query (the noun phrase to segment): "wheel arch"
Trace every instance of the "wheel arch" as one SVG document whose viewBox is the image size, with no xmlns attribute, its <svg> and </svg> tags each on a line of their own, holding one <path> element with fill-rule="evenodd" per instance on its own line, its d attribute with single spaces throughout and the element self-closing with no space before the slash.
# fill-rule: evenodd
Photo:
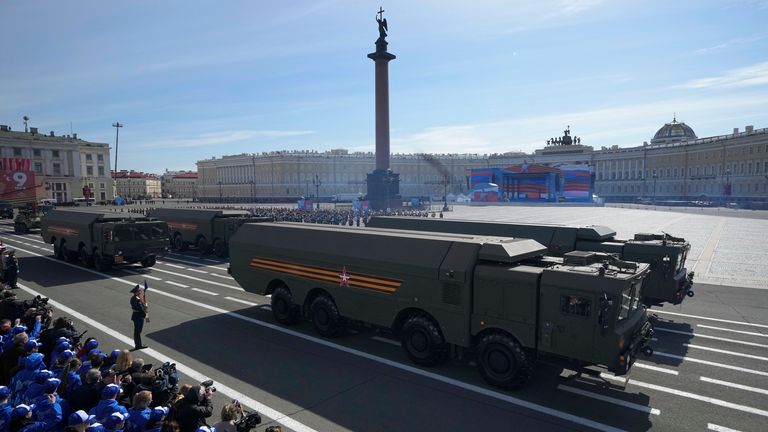
<svg viewBox="0 0 768 432">
<path fill-rule="evenodd" d="M 292 293 L 292 292 L 288 284 L 284 281 L 281 279 L 277 278 L 270 281 L 267 285 L 267 289 L 265 290 L 264 295 L 272 295 L 277 288 L 279 287 L 283 287 L 287 289 L 288 289 L 288 291 Z"/>
<path fill-rule="evenodd" d="M 402 327 L 405 323 L 410 317 L 420 315 L 432 320 L 440 328 L 440 324 L 436 318 L 431 314 L 424 310 L 420 308 L 410 307 L 400 310 L 397 315 L 393 321 L 391 328 L 395 336 L 399 336 L 401 331 Z"/>
<path fill-rule="evenodd" d="M 335 304 L 335 300 L 333 297 L 325 288 L 315 287 L 310 290 L 305 297 L 304 301 L 302 303 L 302 310 L 306 315 L 312 303 L 316 298 L 322 295 L 327 295 Z"/>
</svg>

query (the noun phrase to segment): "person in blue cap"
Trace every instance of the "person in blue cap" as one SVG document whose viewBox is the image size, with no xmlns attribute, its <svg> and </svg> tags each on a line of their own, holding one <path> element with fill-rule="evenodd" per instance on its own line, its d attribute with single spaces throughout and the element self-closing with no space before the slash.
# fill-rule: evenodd
<svg viewBox="0 0 768 432">
<path fill-rule="evenodd" d="M 105 432 L 105 428 L 104 428 L 103 424 L 97 422 L 91 424 L 86 428 L 86 432 Z"/>
<path fill-rule="evenodd" d="M 142 344 L 141 337 L 141 333 L 143 329 L 144 321 L 149 322 L 149 318 L 147 312 L 146 304 L 142 296 L 140 287 L 137 283 L 130 291 L 131 295 L 130 304 L 132 311 L 131 319 L 134 326 L 134 350 L 140 350 L 148 347 Z"/>
<path fill-rule="evenodd" d="M 32 416 L 32 411 L 34 407 L 24 404 L 19 404 L 12 410 L 11 415 L 11 421 L 9 425 L 9 431 L 18 431 L 22 430 L 31 425 L 35 425 L 36 422 Z"/>
<path fill-rule="evenodd" d="M 73 357 L 69 359 L 63 370 L 61 375 L 62 385 L 60 392 L 64 397 L 66 397 L 71 394 L 76 389 L 82 385 L 81 376 L 79 372 L 81 365 L 79 360 Z"/>
<path fill-rule="evenodd" d="M 10 349 L 14 343 L 14 336 L 18 334 L 27 332 L 27 328 L 24 324 L 20 324 L 14 326 L 11 330 L 11 337 L 7 338 L 4 342 L 3 351 Z"/>
<path fill-rule="evenodd" d="M 27 394 L 23 400 L 29 401 L 33 401 L 39 397 L 39 396 L 43 395 L 48 384 L 47 383 L 48 379 L 53 378 L 54 374 L 50 371 L 43 369 L 35 373 L 33 382 L 29 386 L 27 390 Z"/>
<path fill-rule="evenodd" d="M 77 410 L 71 414 L 68 418 L 68 426 L 65 430 L 65 432 L 86 432 L 86 430 L 91 424 L 96 417 L 88 415 L 85 411 L 81 410 Z"/>
<path fill-rule="evenodd" d="M 16 373 L 11 380 L 10 388 L 11 388 L 13 394 L 10 402 L 15 405 L 26 402 L 27 392 L 29 386 L 34 380 L 35 374 L 43 368 L 43 355 L 39 353 L 32 353 L 23 360 L 24 369 Z"/>
<path fill-rule="evenodd" d="M 116 384 L 110 384 L 105 386 L 101 393 L 101 399 L 95 407 L 89 411 L 89 414 L 95 415 L 97 421 L 103 423 L 113 412 L 119 412 L 124 415 L 128 414 L 127 409 L 119 404 L 116 399 L 121 390 L 120 386 Z"/>
<path fill-rule="evenodd" d="M 104 426 L 107 431 L 119 432 L 124 430 L 127 416 L 117 412 L 110 415 L 105 422 Z"/>
<path fill-rule="evenodd" d="M 129 411 L 128 423 L 126 425 L 126 431 L 144 431 L 145 425 L 150 419 L 151 410 L 149 407 L 152 402 L 152 392 L 147 390 L 143 390 L 138 392 L 134 395 L 132 407 Z"/>
<path fill-rule="evenodd" d="M 11 394 L 10 388 L 6 386 L 0 386 L 0 432 L 8 432 L 8 428 L 10 423 L 11 418 L 11 414 L 13 410 L 13 406 L 8 403 L 9 398 Z"/>
<path fill-rule="evenodd" d="M 42 429 L 36 428 L 36 432 L 55 432 L 59 430 L 62 419 L 62 408 L 58 401 L 56 394 L 57 389 L 61 382 L 58 378 L 52 378 L 47 381 L 46 388 L 43 395 L 37 398 L 33 409 L 33 413 L 38 422 L 43 424 Z"/>
<path fill-rule="evenodd" d="M 165 419 L 169 412 L 169 407 L 163 406 L 159 407 L 156 407 L 152 409 L 149 415 L 149 419 L 143 428 L 144 432 L 160 432 L 163 425 Z"/>
</svg>

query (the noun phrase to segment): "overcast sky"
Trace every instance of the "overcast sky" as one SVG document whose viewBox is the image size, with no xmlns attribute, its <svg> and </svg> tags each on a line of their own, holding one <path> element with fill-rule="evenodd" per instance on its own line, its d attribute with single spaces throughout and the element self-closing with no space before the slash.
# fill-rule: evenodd
<svg viewBox="0 0 768 432">
<path fill-rule="evenodd" d="M 607 1 L 595 0 L 455 0 L 367 1 L 358 0 L 220 1 L 1 0 L 0 7 L 0 123 L 23 130 L 22 115 L 42 131 L 69 135 L 70 129 L 85 140 L 114 144 L 113 122 L 121 121 L 119 167 L 159 173 L 166 169 L 195 169 L 195 162 L 212 156 L 289 149 L 372 151 L 374 147 L 374 64 L 367 57 L 378 35 L 375 13 L 382 4 L 389 26 L 389 50 L 398 57 L 390 63 L 390 96 L 392 151 L 402 153 L 427 152 L 498 153 L 539 148 L 569 125 L 573 134 L 592 147 L 640 145 L 676 113 L 678 121 L 685 121 L 700 137 L 730 133 L 734 127 L 768 128 L 768 0 Z"/>
</svg>

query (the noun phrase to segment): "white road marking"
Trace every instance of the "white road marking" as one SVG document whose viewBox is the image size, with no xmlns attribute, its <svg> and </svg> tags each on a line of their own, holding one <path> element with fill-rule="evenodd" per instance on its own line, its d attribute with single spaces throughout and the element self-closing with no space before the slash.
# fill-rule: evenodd
<svg viewBox="0 0 768 432">
<path fill-rule="evenodd" d="M 127 269 L 120 269 L 123 271 L 131 274 L 140 276 L 149 279 L 158 281 L 162 281 L 164 279 L 150 275 Z"/>
<path fill-rule="evenodd" d="M 179 273 L 166 270 L 160 269 L 155 268 L 154 271 L 157 271 L 170 274 L 177 276 L 186 278 L 209 284 L 223 287 L 240 291 L 245 291 L 241 288 L 230 285 L 212 281 L 207 280 Z"/>
<path fill-rule="evenodd" d="M 666 328 L 662 327 L 655 327 L 654 330 L 669 333 L 679 334 L 684 335 L 696 337 L 729 342 L 743 345 L 759 347 L 768 349 L 768 345 L 744 341 L 729 339 L 731 338 L 726 338 L 713 336 L 696 333 L 680 331 Z"/>
<path fill-rule="evenodd" d="M 244 304 L 251 306 L 257 306 L 261 305 L 258 303 L 248 301 L 232 297 L 226 296 L 228 297 L 224 297 L 225 299 L 239 303 Z"/>
<path fill-rule="evenodd" d="M 220 266 L 207 265 L 203 265 L 199 263 L 196 262 L 169 257 L 167 257 L 167 256 L 162 259 L 167 260 L 171 260 L 184 263 L 187 264 L 204 267 L 207 268 L 212 268 L 226 271 L 226 268 L 218 267 Z"/>
<path fill-rule="evenodd" d="M 730 382 L 715 379 L 702 376 L 700 378 L 701 381 L 722 385 L 724 386 L 763 394 L 768 395 L 768 390 L 758 388 Z"/>
<path fill-rule="evenodd" d="M 234 279 L 231 276 L 227 275 L 222 275 L 214 273 L 207 273 L 210 274 L 212 276 L 217 276 L 215 277 L 223 278 L 231 280 Z"/>
<path fill-rule="evenodd" d="M 595 393 L 569 386 L 562 385 L 558 385 L 557 389 L 576 394 L 594 399 L 613 404 L 655 415 L 661 415 L 661 410 L 647 406 L 626 401 Z"/>
<path fill-rule="evenodd" d="M 190 288 L 188 287 L 190 286 L 186 285 L 172 281 L 170 281 L 166 280 L 165 282 L 171 285 L 177 286 L 183 288 Z"/>
<path fill-rule="evenodd" d="M 160 262 L 161 264 L 172 267 L 182 269 L 187 269 L 183 266 L 182 266 L 174 264 L 164 262 Z"/>
<path fill-rule="evenodd" d="M 741 431 L 710 423 L 708 423 L 707 427 L 709 431 L 710 430 L 718 432 L 741 432 Z"/>
<path fill-rule="evenodd" d="M 216 296 L 220 294 L 213 292 L 197 288 L 191 288 L 191 290 L 213 296 Z"/>
<path fill-rule="evenodd" d="M 764 372 L 746 368 L 704 360 L 699 359 L 686 356 L 681 356 L 662 352 L 658 351 L 654 351 L 654 355 L 666 357 L 708 365 L 747 373 L 763 376 L 768 376 L 768 372 Z"/>
<path fill-rule="evenodd" d="M 753 359 L 764 361 L 768 361 L 768 357 L 756 356 L 757 355 L 746 354 L 725 350 L 707 347 L 691 344 L 683 343 L 682 345 L 686 347 L 692 348 L 724 354 L 736 356 Z"/>
<path fill-rule="evenodd" d="M 724 328 L 706 325 L 701 324 L 697 324 L 697 328 L 698 327 L 715 330 L 731 332 L 735 333 L 761 337 L 768 337 L 768 334 L 759 333 L 755 332 L 742 331 L 738 330 Z"/>
<path fill-rule="evenodd" d="M 371 339 L 382 342 L 397 346 L 401 346 L 401 343 L 398 341 L 378 336 L 373 336 Z"/>
<path fill-rule="evenodd" d="M 482 395 L 588 427 L 607 432 L 622 432 L 622 430 L 605 424 L 511 396 L 500 392 L 464 382 L 435 373 L 344 346 L 270 323 L 169 293 L 155 289 L 154 294 L 161 295 L 205 309 L 223 314 L 266 328 L 376 362 L 382 364 L 467 390 Z M 18 249 L 23 252 L 87 272 L 128 285 L 135 286 L 133 282 L 61 261 L 29 251 Z M 56 302 L 50 303 L 63 311 L 106 332 L 114 331 Z M 279 418 L 281 414 L 243 395 L 234 399 L 250 401 L 265 408 L 256 408 L 271 418 Z M 183 369 L 176 367 L 183 373 L 200 382 L 207 378 L 187 368 Z M 287 417 L 278 421 L 289 427 L 300 431 L 309 429 L 297 429 L 297 427 L 284 422 L 286 420 L 295 421 Z M 131 338 L 120 335 L 120 340 L 129 345 L 133 343 Z M 144 353 L 158 353 L 154 350 L 146 349 Z M 29 289 L 25 289 L 33 294 L 38 294 Z M 223 385 L 216 385 L 224 389 L 228 388 Z M 193 376 L 185 369 L 197 374 Z M 273 416 L 270 412 L 278 414 Z"/>
<path fill-rule="evenodd" d="M 680 313 L 660 310 L 653 309 L 651 313 L 656 313 L 687 317 L 705 320 L 735 324 L 742 325 L 764 328 L 768 328 L 768 325 L 763 324 L 759 324 L 737 321 L 706 317 L 694 315 Z"/>
<path fill-rule="evenodd" d="M 633 365 L 633 367 L 637 367 L 638 368 L 651 370 L 676 376 L 679 375 L 679 372 L 674 370 L 659 367 L 650 365 L 636 361 Z"/>
<path fill-rule="evenodd" d="M 647 383 L 630 379 L 629 384 L 636 386 L 650 389 L 696 400 L 752 414 L 768 417 L 768 411 L 759 409 L 722 400 L 679 390 L 654 384 Z M 623 382 L 625 379 L 601 372 L 600 376 L 606 379 Z"/>
<path fill-rule="evenodd" d="M 255 400 L 220 382 L 216 382 L 216 387 L 219 392 L 262 414 L 291 429 L 302 432 L 316 432 L 311 427 L 299 422 L 276 410 Z M 49 303 L 59 310 L 120 341 L 129 346 L 133 346 L 133 339 L 120 333 L 105 325 L 53 300 L 49 300 Z M 141 354 L 158 359 L 161 363 L 168 362 L 175 363 L 177 371 L 189 377 L 194 381 L 201 382 L 210 378 L 197 371 L 171 358 L 152 348 L 143 349 Z M 18 284 L 21 288 L 33 295 L 42 295 L 28 287 Z"/>
<path fill-rule="evenodd" d="M 191 268 L 187 268 L 186 270 L 189 271 L 202 274 L 209 274 L 209 272 L 204 271 Z"/>
</svg>

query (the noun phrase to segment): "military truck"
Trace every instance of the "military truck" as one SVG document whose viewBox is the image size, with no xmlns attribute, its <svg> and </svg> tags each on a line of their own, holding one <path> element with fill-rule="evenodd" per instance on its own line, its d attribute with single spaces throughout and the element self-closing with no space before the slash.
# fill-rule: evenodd
<svg viewBox="0 0 768 432">
<path fill-rule="evenodd" d="M 24 208 L 20 208 L 14 220 L 14 233 L 25 234 L 29 233 L 33 230 L 37 230 L 41 228 L 41 218 L 49 211 L 54 208 L 53 206 L 47 205 L 30 204 Z"/>
<path fill-rule="evenodd" d="M 253 218 L 248 212 L 240 211 L 230 211 L 210 209 L 187 209 L 159 208 L 151 211 L 150 216 L 167 222 L 169 229 L 169 237 L 172 249 L 185 250 L 190 246 L 196 247 L 201 254 L 213 254 L 219 257 L 225 257 L 228 253 L 228 242 L 230 238 L 243 223 L 265 221 L 272 220 L 268 218 Z"/>
<path fill-rule="evenodd" d="M 480 373 L 491 385 L 516 389 L 530 377 L 535 360 L 547 360 L 580 370 L 589 365 L 599 365 L 619 375 L 627 373 L 639 352 L 652 353 L 647 344 L 654 329 L 640 300 L 649 265 L 624 262 L 605 254 L 576 251 L 559 258 L 541 257 L 548 249 L 533 240 L 393 230 L 362 230 L 358 228 L 286 223 L 244 224 L 230 240 L 230 274 L 247 291 L 270 296 L 274 320 L 289 325 L 306 316 L 320 335 L 330 337 L 340 334 L 347 322 L 361 321 L 392 331 L 401 341 L 406 355 L 415 363 L 427 366 L 438 365 L 452 355 L 459 360 L 475 356 Z"/>
<path fill-rule="evenodd" d="M 14 219 L 14 208 L 12 204 L 10 203 L 0 203 L 0 218 L 5 219 Z"/>
<path fill-rule="evenodd" d="M 152 267 L 156 262 L 156 256 L 164 254 L 167 250 L 168 227 L 165 222 L 139 215 L 120 213 L 106 213 L 87 211 L 52 210 L 42 218 L 41 235 L 46 243 L 52 244 L 56 258 L 67 261 L 79 261 L 86 266 L 91 266 L 100 271 L 105 271 L 117 265 L 140 263 L 144 267 Z"/>
<path fill-rule="evenodd" d="M 685 269 L 685 261 L 691 245 L 683 239 L 664 234 L 637 234 L 631 240 L 620 240 L 615 238 L 616 232 L 608 227 L 596 225 L 581 227 L 551 224 L 531 224 L 488 221 L 435 219 L 387 216 L 375 216 L 368 222 L 367 227 L 496 236 L 534 239 L 548 248 L 548 254 L 557 257 L 576 250 L 602 252 L 616 254 L 619 259 L 649 263 L 651 271 L 643 291 L 644 295 L 643 301 L 646 306 L 658 306 L 664 303 L 679 304 L 686 298 L 694 296 L 693 285 L 694 273 Z"/>
</svg>

